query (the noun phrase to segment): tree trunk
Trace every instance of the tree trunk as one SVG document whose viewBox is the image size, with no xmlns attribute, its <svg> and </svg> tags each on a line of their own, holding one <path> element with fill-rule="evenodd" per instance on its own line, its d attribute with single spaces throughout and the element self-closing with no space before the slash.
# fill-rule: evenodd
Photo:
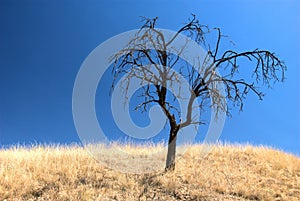
<svg viewBox="0 0 300 201">
<path fill-rule="evenodd" d="M 176 144 L 177 134 L 179 129 L 177 128 L 171 128 L 170 130 L 170 134 L 169 138 L 168 147 L 167 157 L 165 171 L 173 171 L 175 168 L 175 162 L 176 148 Z"/>
</svg>

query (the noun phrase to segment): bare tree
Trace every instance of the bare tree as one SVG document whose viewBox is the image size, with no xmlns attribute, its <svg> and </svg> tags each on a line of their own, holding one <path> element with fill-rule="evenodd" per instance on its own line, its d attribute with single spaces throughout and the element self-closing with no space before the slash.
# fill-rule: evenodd
<svg viewBox="0 0 300 201">
<path fill-rule="evenodd" d="M 175 166 L 176 144 L 177 135 L 179 130 L 190 125 L 205 123 L 193 118 L 193 105 L 196 100 L 200 100 L 197 106 L 202 110 L 208 107 L 217 107 L 217 112 L 222 111 L 229 115 L 233 106 L 238 106 L 239 110 L 243 110 L 243 103 L 248 93 L 253 92 L 261 100 L 264 95 L 258 86 L 266 86 L 269 88 L 276 82 L 283 82 L 286 69 L 286 65 L 272 52 L 265 50 L 256 49 L 252 51 L 238 52 L 231 49 L 221 51 L 220 45 L 224 37 L 219 28 L 210 29 L 208 26 L 201 25 L 194 15 L 171 37 L 166 37 L 161 29 L 156 28 L 157 18 L 152 19 L 144 18 L 144 23 L 137 34 L 132 39 L 127 46 L 113 56 L 114 64 L 113 72 L 114 80 L 112 86 L 113 89 L 119 77 L 123 77 L 123 85 L 126 92 L 133 78 L 140 80 L 142 86 L 142 93 L 143 101 L 136 106 L 136 110 L 145 111 L 153 104 L 159 105 L 167 118 L 170 127 L 167 156 L 165 170 L 174 170 Z M 192 68 L 188 63 L 184 63 L 180 58 L 187 46 L 183 46 L 176 50 L 176 56 L 169 51 L 172 47 L 172 43 L 178 38 L 181 33 L 187 36 L 200 45 L 205 46 L 208 50 L 205 59 L 209 65 L 203 66 L 205 64 L 192 64 L 197 68 Z M 173 99 L 180 96 L 170 92 L 167 87 L 168 83 L 180 82 L 178 78 L 178 74 L 174 73 L 175 68 L 188 82 L 190 85 L 186 114 L 182 116 Z M 253 66 L 252 74 L 249 78 L 238 78 L 239 70 L 245 68 L 249 68 L 249 65 L 239 66 L 241 59 L 247 60 L 249 64 Z M 222 83 L 225 88 L 225 97 L 222 97 L 216 88 L 216 83 Z M 212 43 L 208 43 L 207 38 L 207 34 L 215 33 L 216 40 Z M 222 76 L 215 72 L 220 71 Z M 149 65 L 155 66 L 149 69 Z"/>
</svg>

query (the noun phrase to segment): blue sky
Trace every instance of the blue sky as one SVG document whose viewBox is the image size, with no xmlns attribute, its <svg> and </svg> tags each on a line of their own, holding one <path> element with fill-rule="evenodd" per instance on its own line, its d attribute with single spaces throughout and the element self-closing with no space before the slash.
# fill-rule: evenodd
<svg viewBox="0 0 300 201">
<path fill-rule="evenodd" d="M 73 85 L 78 71 L 86 56 L 98 45 L 113 36 L 128 30 L 139 28 L 141 24 L 139 16 L 159 17 L 159 27 L 173 30 L 177 30 L 187 19 L 192 12 L 197 15 L 201 23 L 214 27 L 220 27 L 223 33 L 230 36 L 236 45 L 236 49 L 242 51 L 260 48 L 276 52 L 285 62 L 288 67 L 285 84 L 276 84 L 274 89 L 265 91 L 267 95 L 262 102 L 252 95 L 246 100 L 243 113 L 233 110 L 233 117 L 227 120 L 220 140 L 233 143 L 251 143 L 257 145 L 261 144 L 271 146 L 300 155 L 300 111 L 299 80 L 300 76 L 299 67 L 300 46 L 299 29 L 299 2 L 295 0 L 241 1 L 237 0 L 225 1 L 137 1 L 133 0 L 91 1 L 70 1 L 2 0 L 0 6 L 0 145 L 9 145 L 19 143 L 65 143 L 80 142 L 72 118 L 72 95 Z"/>
</svg>

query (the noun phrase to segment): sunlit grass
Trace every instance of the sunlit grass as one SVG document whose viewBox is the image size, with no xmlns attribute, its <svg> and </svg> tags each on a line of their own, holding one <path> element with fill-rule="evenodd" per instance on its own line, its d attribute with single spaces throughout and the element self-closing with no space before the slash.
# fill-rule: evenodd
<svg viewBox="0 0 300 201">
<path fill-rule="evenodd" d="M 199 153 L 204 145 L 193 145 L 177 162 L 175 171 L 164 174 L 155 173 L 143 174 L 127 174 L 104 167 L 84 149 L 78 146 L 34 146 L 29 148 L 17 147 L 0 150 L 0 200 L 86 200 L 187 200 L 295 200 L 299 200 L 300 194 L 300 159 L 284 152 L 264 147 L 255 147 L 248 145 L 216 145 L 206 157 L 202 157 Z M 132 145 L 117 145 L 120 149 L 137 156 L 143 156 L 161 149 L 163 145 L 143 147 L 136 146 Z M 107 157 L 119 159 L 118 152 L 107 150 Z M 165 156 L 159 159 L 163 165 Z M 122 161 L 121 166 L 127 163 Z"/>
</svg>

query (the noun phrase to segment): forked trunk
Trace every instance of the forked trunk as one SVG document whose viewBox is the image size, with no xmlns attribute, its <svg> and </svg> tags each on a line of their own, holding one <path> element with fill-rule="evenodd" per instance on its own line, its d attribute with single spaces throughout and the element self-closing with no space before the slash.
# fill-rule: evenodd
<svg viewBox="0 0 300 201">
<path fill-rule="evenodd" d="M 169 137 L 168 148 L 166 164 L 165 171 L 173 171 L 175 168 L 175 164 L 176 148 L 176 144 L 177 134 L 179 129 L 177 128 L 171 128 Z"/>
</svg>

